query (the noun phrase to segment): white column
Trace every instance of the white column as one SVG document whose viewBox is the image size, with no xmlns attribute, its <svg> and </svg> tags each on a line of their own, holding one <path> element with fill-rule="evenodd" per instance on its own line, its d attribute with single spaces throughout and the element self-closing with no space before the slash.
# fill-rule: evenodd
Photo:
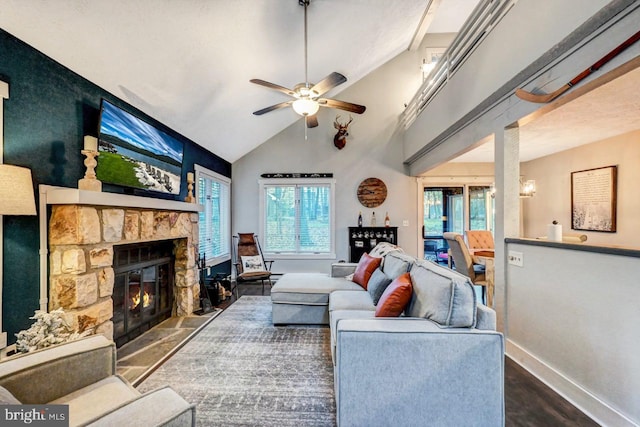
<svg viewBox="0 0 640 427">
<path fill-rule="evenodd" d="M 0 349 L 7 347 L 7 335 L 3 329 L 2 322 L 3 304 L 2 300 L 3 282 L 3 247 L 4 243 L 3 238 L 3 216 L 0 214 Z M 3 164 L 3 143 L 4 145 L 3 137 L 4 133 L 3 128 L 3 100 L 9 97 L 9 86 L 6 82 L 0 81 L 0 164 Z"/>
<path fill-rule="evenodd" d="M 519 156 L 519 127 L 504 128 L 494 135 L 495 151 L 495 182 L 496 188 L 495 211 L 495 240 L 496 244 L 495 275 L 494 283 L 495 289 L 494 307 L 497 313 L 497 328 L 507 336 L 508 330 L 507 314 L 506 261 L 506 246 L 503 240 L 508 237 L 519 237 L 520 223 L 519 178 L 520 173 Z"/>
</svg>

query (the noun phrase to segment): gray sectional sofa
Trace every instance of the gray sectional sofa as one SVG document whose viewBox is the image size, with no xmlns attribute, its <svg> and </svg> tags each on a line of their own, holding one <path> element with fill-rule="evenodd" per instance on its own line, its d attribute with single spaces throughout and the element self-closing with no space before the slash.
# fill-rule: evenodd
<svg viewBox="0 0 640 427">
<path fill-rule="evenodd" d="M 356 264 L 339 263 L 333 265 L 331 275 L 315 273 L 286 274 L 272 287 L 273 324 L 317 324 L 330 326 L 338 426 L 385 426 L 392 425 L 415 426 L 504 426 L 504 342 L 502 334 L 496 331 L 496 316 L 493 310 L 477 302 L 473 285 L 467 277 L 442 266 L 395 251 L 384 256 L 381 269 L 391 280 L 408 271 L 413 285 L 412 297 L 402 316 L 395 318 L 374 317 L 376 308 L 371 293 L 344 277 L 355 270 Z"/>
</svg>

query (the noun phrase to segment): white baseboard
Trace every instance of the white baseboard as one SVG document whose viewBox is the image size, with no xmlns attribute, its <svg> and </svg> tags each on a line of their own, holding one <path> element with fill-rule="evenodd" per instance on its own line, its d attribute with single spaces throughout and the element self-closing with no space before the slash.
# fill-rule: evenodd
<svg viewBox="0 0 640 427">
<path fill-rule="evenodd" d="M 506 352 L 507 356 L 524 368 L 538 379 L 594 420 L 603 426 L 623 426 L 636 427 L 640 425 L 629 418 L 598 398 L 588 391 L 528 352 L 524 349 L 513 342 L 507 339 L 506 348 Z"/>
</svg>

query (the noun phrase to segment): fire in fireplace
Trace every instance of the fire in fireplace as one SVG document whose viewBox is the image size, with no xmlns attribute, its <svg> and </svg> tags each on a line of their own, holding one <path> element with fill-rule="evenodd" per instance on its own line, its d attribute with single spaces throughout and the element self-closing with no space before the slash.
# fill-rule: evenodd
<svg viewBox="0 0 640 427">
<path fill-rule="evenodd" d="M 113 296 L 114 312 L 113 318 L 115 343 L 119 346 L 134 338 L 171 315 L 173 300 L 173 268 L 174 262 L 172 241 L 160 242 L 120 246 L 114 247 L 114 270 L 115 276 Z"/>
</svg>

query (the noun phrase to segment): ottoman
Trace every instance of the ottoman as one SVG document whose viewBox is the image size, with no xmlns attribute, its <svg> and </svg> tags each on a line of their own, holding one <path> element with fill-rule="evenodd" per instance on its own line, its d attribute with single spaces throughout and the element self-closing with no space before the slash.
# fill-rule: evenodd
<svg viewBox="0 0 640 427">
<path fill-rule="evenodd" d="M 273 325 L 290 324 L 318 324 L 329 325 L 328 303 L 330 293 L 336 290 L 358 291 L 366 292 L 361 286 L 342 277 L 334 277 L 320 273 L 286 273 L 273 286 L 271 290 Z"/>
</svg>

